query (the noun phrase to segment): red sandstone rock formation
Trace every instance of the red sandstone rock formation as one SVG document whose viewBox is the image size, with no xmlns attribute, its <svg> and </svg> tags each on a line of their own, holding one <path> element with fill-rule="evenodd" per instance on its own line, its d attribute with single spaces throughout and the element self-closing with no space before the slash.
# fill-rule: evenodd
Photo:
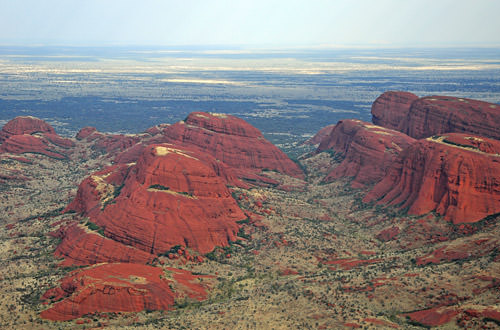
<svg viewBox="0 0 500 330">
<path fill-rule="evenodd" d="M 230 167 L 224 163 L 217 160 L 207 153 L 203 152 L 196 148 L 190 148 L 189 146 L 185 146 L 181 149 L 190 153 L 196 154 L 196 158 L 212 168 L 219 177 L 223 178 L 227 186 L 228 185 L 244 188 L 248 188 L 250 187 L 239 179 L 237 173 L 240 173 L 235 169 Z M 134 145 L 116 156 L 114 160 L 116 163 L 125 164 L 136 162 L 148 147 L 150 142 L 146 140 L 146 141 Z M 272 184 L 278 184 L 278 182 L 266 177 L 262 177 L 255 174 L 247 173 L 246 178 L 251 179 L 258 180 Z M 169 144 L 170 146 L 175 148 L 174 145 Z"/>
<path fill-rule="evenodd" d="M 429 96 L 418 99 L 415 95 L 405 92 L 385 92 L 372 104 L 372 120 L 375 124 L 400 131 L 410 136 L 418 139 L 446 133 L 465 133 L 500 139 L 500 130 L 497 125 L 500 121 L 500 105 L 469 99 L 446 96 Z"/>
<path fill-rule="evenodd" d="M 64 149 L 68 149 L 74 147 L 75 143 L 71 140 L 66 138 L 63 138 L 56 134 L 48 133 L 43 134 L 44 139 L 45 138 L 52 144 L 56 145 L 56 146 Z"/>
<path fill-rule="evenodd" d="M 91 230 L 83 225 L 73 224 L 62 228 L 54 235 L 63 239 L 54 252 L 54 256 L 66 258 L 60 265 L 66 266 L 81 265 L 89 265 L 106 262 L 119 262 L 138 263 L 145 264 L 154 260 L 155 256 L 141 250 L 128 246 L 122 244 L 102 236 L 96 232 Z"/>
<path fill-rule="evenodd" d="M 379 96 L 372 105 L 371 111 L 372 115 L 372 122 L 376 125 L 396 130 L 401 130 L 401 127 L 406 121 L 411 104 L 419 97 L 409 92 L 395 91 L 388 91 Z"/>
<path fill-rule="evenodd" d="M 280 150 L 264 138 L 260 131 L 243 120 L 230 115 L 195 112 L 189 115 L 186 120 L 163 128 L 161 135 L 157 135 L 155 141 L 171 143 L 180 146 L 198 150 L 209 154 L 219 161 L 235 169 L 238 176 L 252 179 L 262 170 L 266 169 L 273 170 L 298 178 L 305 178 L 299 166 L 292 161 Z"/>
<path fill-rule="evenodd" d="M 67 206 L 65 211 L 74 211 L 85 214 L 95 212 L 104 207 L 106 203 L 112 200 L 119 193 L 118 188 L 122 185 L 129 170 L 129 166 L 124 164 L 120 164 L 107 167 L 84 179 L 80 184 L 75 199 Z"/>
<path fill-rule="evenodd" d="M 230 241 L 235 241 L 239 226 L 236 222 L 246 217 L 232 197 L 222 178 L 217 175 L 211 166 L 198 159 L 196 153 L 174 148 L 168 144 L 148 146 L 135 165 L 131 166 L 123 165 L 115 166 L 95 174 L 88 178 L 81 184 L 76 198 L 68 208 L 88 215 L 91 221 L 103 228 L 105 236 L 123 244 L 133 246 L 146 252 L 156 254 L 163 253 L 176 245 L 187 246 L 201 253 L 212 251 L 217 246 L 227 246 Z"/>
<path fill-rule="evenodd" d="M 328 137 L 324 138 L 317 150 L 319 152 L 331 149 L 345 156 L 343 162 L 335 168 L 326 176 L 325 181 L 330 181 L 342 177 L 353 177 L 352 187 L 361 187 L 367 184 L 376 183 L 384 177 L 386 170 L 403 149 L 405 149 L 416 141 L 411 138 L 399 132 L 357 120 L 343 120 L 337 124 Z"/>
<path fill-rule="evenodd" d="M 432 263 L 437 264 L 444 262 L 448 262 L 456 260 L 462 260 L 470 258 L 475 258 L 490 254 L 492 252 L 497 250 L 500 245 L 499 239 L 488 235 L 482 235 L 478 237 L 477 236 L 454 241 L 450 244 L 444 245 L 428 254 L 416 258 L 416 265 L 424 265 Z"/>
<path fill-rule="evenodd" d="M 475 222 L 480 220 L 488 215 L 500 212 L 500 141 L 464 134 L 453 133 L 418 141 L 403 151 L 393 164 L 382 181 L 377 184 L 364 200 L 366 202 L 380 199 L 377 204 L 385 204 L 394 205 L 402 209 L 408 209 L 409 214 L 421 215 L 433 211 L 456 223 Z"/>
<path fill-rule="evenodd" d="M 92 142 L 92 149 L 108 154 L 111 156 L 115 156 L 119 153 L 124 151 L 138 143 L 143 139 L 140 135 L 107 134 L 98 132 L 95 127 L 85 127 L 80 130 L 76 136 L 76 139 L 82 141 Z"/>
<path fill-rule="evenodd" d="M 334 129 L 335 125 L 329 125 L 325 127 L 324 127 L 317 132 L 314 136 L 304 142 L 305 145 L 315 145 L 320 144 L 325 137 L 329 136 L 332 130 Z"/>
<path fill-rule="evenodd" d="M 78 140 L 82 140 L 92 135 L 97 132 L 97 129 L 94 127 L 84 127 L 77 133 L 76 138 Z"/>
<path fill-rule="evenodd" d="M 34 117 L 28 116 L 19 116 L 9 121 L 0 131 L 0 144 L 9 137 L 15 135 L 19 135 L 39 133 L 44 133 L 55 134 L 53 127 L 44 121 L 40 119 Z"/>
<path fill-rule="evenodd" d="M 439 326 L 445 324 L 449 322 L 453 319 L 459 314 L 459 310 L 454 306 L 450 307 L 439 307 L 423 310 L 405 314 L 405 316 L 409 317 L 412 321 L 416 322 L 425 326 Z"/>
<path fill-rule="evenodd" d="M 5 152 L 14 154 L 33 153 L 42 154 L 53 158 L 60 159 L 64 159 L 68 157 L 64 153 L 60 152 L 44 138 L 40 136 L 24 135 L 13 135 L 6 139 L 0 146 L 0 153 Z"/>
<path fill-rule="evenodd" d="M 469 305 L 465 305 L 459 306 L 448 306 L 436 307 L 406 314 L 403 314 L 413 321 L 428 327 L 431 327 L 443 325 L 455 320 L 461 320 L 456 323 L 462 328 L 469 328 L 466 323 L 469 320 L 476 318 L 493 320 L 497 323 L 500 322 L 500 309 L 496 306 Z"/>
<path fill-rule="evenodd" d="M 118 263 L 114 264 L 105 264 L 74 271 L 61 281 L 60 287 L 49 290 L 43 295 L 42 299 L 55 302 L 51 307 L 40 314 L 42 318 L 57 321 L 63 321 L 75 319 L 87 314 L 98 312 L 136 312 L 144 310 L 170 310 L 177 296 L 184 294 L 193 299 L 202 300 L 206 298 L 205 288 L 198 284 L 193 283 L 197 277 L 186 271 L 169 268 L 167 269 L 174 273 L 173 279 L 165 279 L 167 276 L 161 268 L 137 264 L 129 264 Z M 170 284 L 179 288 L 179 292 L 173 292 L 169 285 Z"/>
<path fill-rule="evenodd" d="M 32 117 L 16 117 L 5 125 L 0 132 L 0 153 L 3 152 L 15 154 L 32 153 L 42 154 L 53 158 L 64 159 L 68 157 L 69 149 L 74 147 L 74 142 L 68 139 L 63 138 L 56 134 L 53 128 L 48 124 L 42 120 Z"/>
<path fill-rule="evenodd" d="M 443 96 L 428 96 L 420 99 L 412 103 L 407 119 L 402 127 L 402 131 L 411 136 L 417 138 L 425 138 L 430 136 L 453 132 L 461 132 L 493 138 L 500 139 L 500 131 L 499 127 L 500 119 L 500 105 L 475 100 Z"/>
</svg>

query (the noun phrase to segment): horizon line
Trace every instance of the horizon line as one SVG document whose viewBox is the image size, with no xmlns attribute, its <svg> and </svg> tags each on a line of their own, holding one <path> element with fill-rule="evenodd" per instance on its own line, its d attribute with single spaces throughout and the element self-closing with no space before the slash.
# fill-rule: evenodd
<svg viewBox="0 0 500 330">
<path fill-rule="evenodd" d="M 259 44 L 149 44 L 127 43 L 81 43 L 77 44 L 67 43 L 40 42 L 34 43 L 20 43 L 0 42 L 0 47 L 22 47 L 31 48 L 54 47 L 87 48 L 165 48 L 188 49 L 194 48 L 209 49 L 219 49 L 223 50 L 228 49 L 251 50 L 304 50 L 309 49 L 313 50 L 332 49 L 395 49 L 414 48 L 419 49 L 426 48 L 430 49 L 461 48 L 500 48 L 500 43 L 496 44 L 492 43 L 460 43 L 438 44 L 434 43 L 424 44 L 383 44 L 379 43 L 361 44 L 299 44 L 291 45 Z"/>
</svg>

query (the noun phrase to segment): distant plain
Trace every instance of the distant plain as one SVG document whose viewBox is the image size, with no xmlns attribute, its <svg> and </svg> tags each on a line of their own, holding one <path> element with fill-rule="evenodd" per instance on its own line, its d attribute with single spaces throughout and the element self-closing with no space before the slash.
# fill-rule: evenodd
<svg viewBox="0 0 500 330">
<path fill-rule="evenodd" d="M 368 49 L 325 49 L 257 50 L 191 47 L 148 48 L 115 47 L 95 48 L 73 47 L 13 47 L 1 46 L 0 51 L 0 126 L 17 115 L 32 115 L 50 122 L 61 135 L 74 136 L 79 129 L 85 126 L 94 126 L 103 132 L 137 133 L 160 123 L 172 123 L 183 119 L 192 111 L 205 111 L 226 113 L 238 116 L 260 129 L 268 139 L 293 156 L 296 146 L 326 125 L 335 123 L 345 117 L 371 121 L 370 106 L 377 96 L 388 90 L 410 91 L 420 96 L 437 94 L 472 98 L 500 104 L 500 49 L 490 48 Z"/>
</svg>

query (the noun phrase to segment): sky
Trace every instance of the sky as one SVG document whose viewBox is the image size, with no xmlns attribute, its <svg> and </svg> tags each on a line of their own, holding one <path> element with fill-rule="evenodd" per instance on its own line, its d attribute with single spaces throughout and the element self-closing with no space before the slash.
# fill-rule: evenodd
<svg viewBox="0 0 500 330">
<path fill-rule="evenodd" d="M 72 45 L 76 46 L 139 45 L 177 46 L 186 45 L 224 45 L 277 47 L 290 46 L 450 46 L 477 45 L 500 46 L 500 0 L 241 0 L 0 0 L 0 45 Z"/>
</svg>

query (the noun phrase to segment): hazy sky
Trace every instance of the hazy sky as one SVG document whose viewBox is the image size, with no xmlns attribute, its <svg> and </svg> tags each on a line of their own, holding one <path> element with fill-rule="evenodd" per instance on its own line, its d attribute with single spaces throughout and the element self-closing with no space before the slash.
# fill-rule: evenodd
<svg viewBox="0 0 500 330">
<path fill-rule="evenodd" d="M 384 46 L 413 45 L 450 45 L 479 44 L 500 45 L 500 0 L 39 0 L 38 0 L 0 0 L 0 44 L 10 44 L 129 45 L 247 45 L 280 46 L 331 45 L 380 45 Z"/>
</svg>

